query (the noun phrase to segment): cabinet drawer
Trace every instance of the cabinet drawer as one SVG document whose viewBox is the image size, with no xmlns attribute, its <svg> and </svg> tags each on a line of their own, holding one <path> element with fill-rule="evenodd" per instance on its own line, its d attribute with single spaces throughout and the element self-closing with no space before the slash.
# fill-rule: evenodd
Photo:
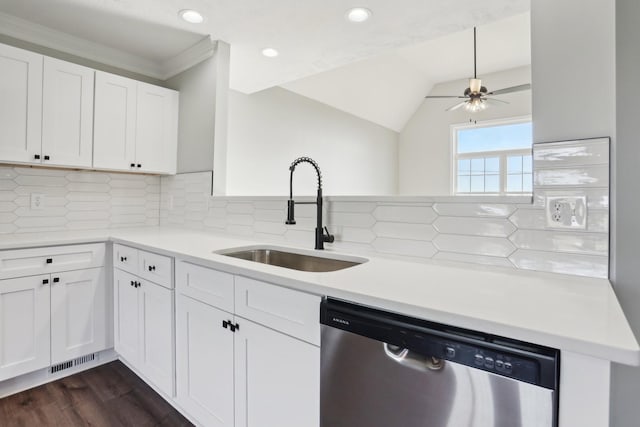
<svg viewBox="0 0 640 427">
<path fill-rule="evenodd" d="M 116 267 L 134 274 L 137 274 L 138 268 L 138 250 L 130 247 L 117 244 L 113 244 L 113 259 L 114 267 Z"/>
<path fill-rule="evenodd" d="M 138 273 L 141 277 L 158 284 L 167 288 L 173 288 L 173 265 L 172 258 L 140 250 L 138 252 L 138 264 L 139 268 Z"/>
<path fill-rule="evenodd" d="M 235 311 L 237 315 L 306 341 L 316 345 L 320 344 L 319 308 L 321 297 L 284 288 L 244 277 L 235 276 Z"/>
<path fill-rule="evenodd" d="M 26 249 L 0 251 L 0 279 L 75 270 L 105 266 L 105 243 L 96 244 L 90 244 L 67 246 L 60 246 Z"/>
<path fill-rule="evenodd" d="M 230 274 L 207 268 L 179 260 L 176 264 L 176 287 L 178 292 L 199 301 L 232 313 L 234 309 L 234 276 Z"/>
</svg>

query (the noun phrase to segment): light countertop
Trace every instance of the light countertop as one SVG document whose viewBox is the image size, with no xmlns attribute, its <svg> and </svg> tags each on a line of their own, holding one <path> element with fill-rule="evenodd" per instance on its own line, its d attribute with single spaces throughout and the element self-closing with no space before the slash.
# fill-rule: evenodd
<svg viewBox="0 0 640 427">
<path fill-rule="evenodd" d="M 110 240 L 139 247 L 221 270 L 311 293 L 348 300 L 433 321 L 504 336 L 629 365 L 640 365 L 640 349 L 608 280 L 546 273 L 449 263 L 418 263 L 365 256 L 353 256 L 368 259 L 366 263 L 335 272 L 315 273 L 298 271 L 227 257 L 213 252 L 230 248 L 257 245 L 263 242 L 188 230 L 153 227 L 141 229 L 121 229 L 4 235 L 0 237 L 0 250 L 44 246 L 97 242 Z M 332 252 L 309 251 L 312 255 L 330 256 Z"/>
</svg>

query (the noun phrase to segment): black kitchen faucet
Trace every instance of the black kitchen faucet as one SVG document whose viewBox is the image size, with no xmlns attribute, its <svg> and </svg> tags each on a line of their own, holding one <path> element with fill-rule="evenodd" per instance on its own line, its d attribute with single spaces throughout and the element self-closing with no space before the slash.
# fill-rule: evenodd
<svg viewBox="0 0 640 427">
<path fill-rule="evenodd" d="M 289 168 L 290 172 L 290 197 L 288 201 L 287 219 L 285 223 L 288 224 L 296 224 L 294 216 L 294 207 L 296 203 L 301 204 L 316 204 L 317 208 L 317 225 L 315 231 L 315 249 L 320 250 L 324 250 L 324 242 L 330 243 L 334 242 L 334 236 L 330 234 L 326 226 L 324 228 L 323 226 L 322 216 L 323 212 L 322 185 L 321 173 L 317 163 L 312 159 L 308 157 L 300 157 L 292 162 Z M 297 165 L 304 162 L 309 163 L 313 166 L 316 171 L 318 181 L 317 198 L 315 202 L 295 202 L 293 199 L 292 189 L 293 173 Z"/>
</svg>

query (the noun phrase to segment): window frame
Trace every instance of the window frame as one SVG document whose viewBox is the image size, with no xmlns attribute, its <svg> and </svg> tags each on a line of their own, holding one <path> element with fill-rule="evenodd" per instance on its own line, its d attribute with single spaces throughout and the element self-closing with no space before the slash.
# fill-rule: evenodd
<svg viewBox="0 0 640 427">
<path fill-rule="evenodd" d="M 450 194 L 454 196 L 527 196 L 533 193 L 529 191 L 515 192 L 506 192 L 508 171 L 507 170 L 507 157 L 517 155 L 532 155 L 533 151 L 533 140 L 531 148 L 527 149 L 497 150 L 475 152 L 458 154 L 458 133 L 460 130 L 473 129 L 511 125 L 532 122 L 532 115 L 526 115 L 507 118 L 494 119 L 473 123 L 460 123 L 450 125 L 450 168 L 451 172 L 450 183 Z M 468 158 L 478 158 L 480 157 L 498 157 L 500 162 L 500 172 L 499 176 L 500 186 L 500 192 L 457 192 L 458 182 L 458 160 Z"/>
</svg>

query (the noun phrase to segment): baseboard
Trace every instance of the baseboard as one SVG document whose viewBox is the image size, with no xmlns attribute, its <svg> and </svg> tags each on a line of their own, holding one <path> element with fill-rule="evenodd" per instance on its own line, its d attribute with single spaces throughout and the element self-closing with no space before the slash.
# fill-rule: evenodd
<svg viewBox="0 0 640 427">
<path fill-rule="evenodd" d="M 13 394 L 45 384 L 108 363 L 118 359 L 118 355 L 113 348 L 96 353 L 95 359 L 84 363 L 61 370 L 55 373 L 51 373 L 51 367 L 45 368 L 0 382 L 0 398 L 4 398 Z"/>
</svg>

